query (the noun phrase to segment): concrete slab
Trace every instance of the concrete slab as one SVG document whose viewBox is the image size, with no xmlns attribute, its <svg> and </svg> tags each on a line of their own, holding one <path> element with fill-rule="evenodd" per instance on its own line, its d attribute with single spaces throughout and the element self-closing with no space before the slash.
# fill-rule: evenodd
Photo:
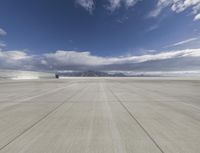
<svg viewBox="0 0 200 153">
<path fill-rule="evenodd" d="M 75 78 L 58 80 L 18 81 L 5 82 L 0 88 L 0 91 L 4 91 L 0 96 L 0 153 L 42 153 L 46 152 L 51 153 L 123 153 L 199 153 L 200 147 L 200 95 L 198 94 L 200 90 L 200 79 L 166 78 Z M 17 98 L 11 97 L 9 91 Z"/>
</svg>

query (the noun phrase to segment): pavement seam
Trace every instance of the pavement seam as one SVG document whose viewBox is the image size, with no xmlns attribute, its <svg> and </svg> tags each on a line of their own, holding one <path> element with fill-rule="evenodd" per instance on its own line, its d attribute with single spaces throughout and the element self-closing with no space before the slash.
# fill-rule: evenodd
<svg viewBox="0 0 200 153">
<path fill-rule="evenodd" d="M 136 122 L 141 128 L 150 139 L 154 144 L 160 151 L 161 153 L 165 153 L 164 152 L 157 142 L 156 142 L 150 134 L 143 126 L 136 118 L 129 110 L 118 97 L 113 91 L 109 88 L 110 91 L 120 104 L 127 112 L 131 117 L 132 119 L 136 121 Z"/>
<path fill-rule="evenodd" d="M 48 91 L 50 90 L 48 90 L 38 95 L 36 95 L 28 97 L 23 97 L 19 100 L 18 101 L 16 104 L 22 103 L 28 101 L 32 100 L 33 99 L 41 97 L 47 95 L 54 93 L 58 91 L 67 88 L 65 87 L 61 87 L 63 88 L 59 87 L 53 90 Z M 66 85 L 69 86 L 77 82 L 71 82 L 68 84 Z M 11 101 L 9 99 L 4 102 L 6 102 Z M 1 101 L 0 103 L 2 103 Z"/>
<path fill-rule="evenodd" d="M 24 104 L 31 101 L 31 100 L 39 98 L 47 95 L 52 94 L 59 91 L 64 89 L 70 86 L 71 85 L 75 84 L 77 82 L 72 82 L 68 84 L 64 87 L 55 89 L 56 90 L 52 90 L 48 92 L 48 91 L 44 93 L 37 96 L 33 96 L 28 98 L 23 98 L 18 101 L 19 102 L 9 103 L 13 105 L 11 105 L 6 107 L 2 109 L 0 109 L 0 111 L 4 109 L 11 108 L 17 105 L 20 106 L 18 105 Z M 3 103 L 8 103 L 6 102 L 0 102 L 0 104 Z"/>
<path fill-rule="evenodd" d="M 169 96 L 170 98 L 169 93 L 164 93 L 160 91 L 156 90 L 146 89 L 146 91 L 148 91 L 154 93 L 159 94 L 166 97 L 167 99 Z M 188 104 L 188 103 L 181 99 L 180 98 L 182 104 L 183 103 L 185 105 L 187 105 L 199 111 L 200 109 L 199 107 L 192 104 Z M 138 88 L 142 90 L 144 90 L 143 88 L 136 86 Z M 177 98 L 172 96 L 174 101 L 176 101 L 176 99 L 174 98 Z M 157 102 L 164 103 L 161 101 L 155 101 Z M 130 86 L 129 84 L 128 86 Z M 129 88 L 128 90 L 130 90 Z"/>
<path fill-rule="evenodd" d="M 82 90 L 77 91 L 66 100 L 63 101 L 65 102 L 63 102 L 50 111 L 45 115 L 33 124 L 25 129 L 25 130 L 16 136 L 10 141 L 6 144 L 0 148 L 0 152 L 1 151 L 5 148 L 10 144 L 20 137 L 34 127 L 39 123 L 49 116 L 51 114 L 56 111 L 56 110 L 62 106 L 67 102 L 64 101 L 68 101 L 81 92 L 78 91 L 83 91 L 84 88 L 87 88 L 85 87 L 83 88 L 80 89 Z"/>
</svg>

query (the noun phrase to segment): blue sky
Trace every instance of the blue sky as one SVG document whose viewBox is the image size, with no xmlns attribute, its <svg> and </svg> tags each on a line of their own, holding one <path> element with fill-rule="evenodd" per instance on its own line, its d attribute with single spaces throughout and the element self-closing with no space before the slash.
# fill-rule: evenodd
<svg viewBox="0 0 200 153">
<path fill-rule="evenodd" d="M 158 55 L 162 53 L 182 51 L 185 53 L 186 48 L 190 51 L 195 50 L 195 55 L 200 46 L 200 0 L 57 0 L 20 0 L 16 1 L 10 0 L 1 0 L 0 11 L 0 68 L 13 68 L 12 63 L 19 64 L 18 69 L 38 69 L 47 67 L 46 65 L 53 69 L 74 69 L 73 65 L 82 65 L 82 63 L 76 63 L 77 59 L 87 56 L 87 59 L 83 58 L 83 65 L 93 65 L 87 63 L 88 58 L 109 59 L 121 60 L 121 58 L 142 57 L 145 55 Z M 24 67 L 18 63 L 24 63 L 24 58 L 29 58 L 28 63 L 29 67 Z M 54 65 L 48 63 L 50 54 L 53 59 Z M 40 60 L 41 65 L 34 65 L 35 60 Z M 16 59 L 12 62 L 14 56 L 23 56 Z M 12 58 L 5 61 L 5 57 Z M 117 64 L 112 62 L 106 64 Z M 59 59 L 60 55 L 63 58 Z M 127 62 L 122 63 L 127 65 Z"/>
</svg>

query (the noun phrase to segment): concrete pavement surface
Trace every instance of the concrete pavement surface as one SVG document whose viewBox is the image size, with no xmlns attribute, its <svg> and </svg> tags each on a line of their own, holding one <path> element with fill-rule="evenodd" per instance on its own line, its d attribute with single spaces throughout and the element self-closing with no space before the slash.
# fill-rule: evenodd
<svg viewBox="0 0 200 153">
<path fill-rule="evenodd" d="M 0 81 L 0 153 L 200 153 L 200 78 L 68 78 L 58 80 L 50 79 L 22 81 Z"/>
</svg>

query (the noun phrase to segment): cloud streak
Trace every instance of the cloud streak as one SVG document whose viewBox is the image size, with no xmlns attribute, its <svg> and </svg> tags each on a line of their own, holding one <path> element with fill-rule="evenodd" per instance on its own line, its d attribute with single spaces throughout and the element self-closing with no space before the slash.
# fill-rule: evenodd
<svg viewBox="0 0 200 153">
<path fill-rule="evenodd" d="M 199 39 L 198 37 L 193 37 L 195 38 L 191 38 L 178 42 L 171 45 L 169 45 L 163 48 L 167 48 L 179 46 L 190 43 L 191 42 L 195 41 Z"/>
<path fill-rule="evenodd" d="M 65 51 L 57 51 L 53 53 L 44 54 L 39 56 L 37 55 L 29 55 L 22 51 L 0 51 L 0 68 L 7 69 L 33 70 L 57 71 L 58 70 L 80 70 L 82 69 L 87 70 L 91 69 L 100 70 L 115 70 L 116 68 L 123 71 L 124 70 L 138 68 L 140 67 L 142 69 L 147 66 L 151 69 L 157 70 L 161 69 L 161 65 L 159 65 L 165 61 L 173 60 L 176 63 L 183 63 L 182 65 L 184 68 L 184 64 L 188 64 L 188 60 L 184 63 L 185 59 L 190 59 L 191 66 L 193 61 L 192 59 L 196 59 L 196 63 L 200 70 L 200 49 L 189 49 L 185 50 L 173 51 L 167 52 L 163 52 L 155 54 L 149 54 L 138 56 L 113 57 L 104 57 L 91 55 L 90 52 Z M 171 64 L 171 62 L 166 62 L 162 67 L 165 67 Z M 155 66 L 150 64 L 146 65 L 146 63 L 157 63 Z M 174 69 L 176 67 L 170 67 Z"/>
</svg>

